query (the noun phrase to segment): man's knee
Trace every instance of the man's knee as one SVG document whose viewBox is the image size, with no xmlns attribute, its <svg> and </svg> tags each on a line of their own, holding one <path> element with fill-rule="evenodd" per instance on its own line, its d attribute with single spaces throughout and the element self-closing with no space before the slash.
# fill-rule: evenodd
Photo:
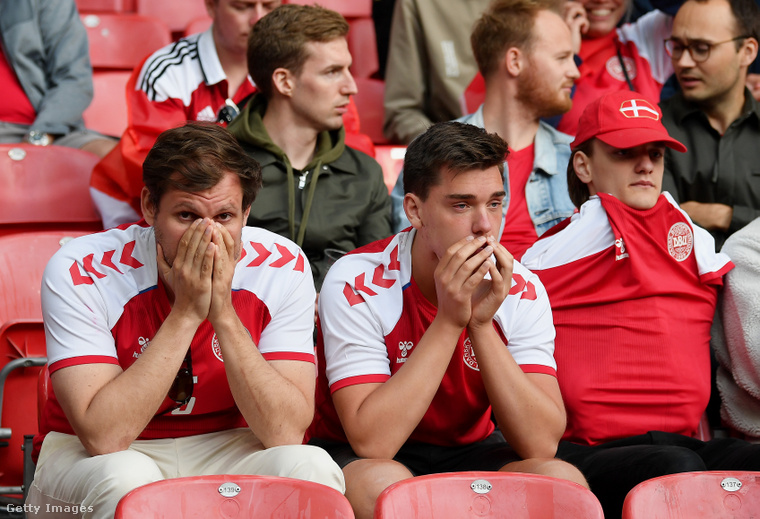
<svg viewBox="0 0 760 519">
<path fill-rule="evenodd" d="M 343 493 L 345 492 L 345 485 L 342 471 L 325 450 L 311 445 L 289 445 L 269 448 L 265 451 L 267 460 L 264 472 L 273 475 L 317 482 L 331 487 Z M 263 473 L 258 469 L 254 469 L 252 473 Z"/>
<path fill-rule="evenodd" d="M 121 496 L 140 486 L 164 479 L 163 475 L 157 465 L 150 457 L 138 452 L 128 450 L 93 458 L 98 460 L 98 468 L 92 472 L 90 479 L 91 488 L 90 495 L 104 495 Z"/>
<path fill-rule="evenodd" d="M 703 471 L 707 469 L 704 462 L 700 456 L 689 448 L 677 446 L 662 446 L 657 448 L 650 454 L 648 464 L 651 468 L 653 474 L 648 478 L 680 472 Z"/>
<path fill-rule="evenodd" d="M 84 511 L 83 517 L 104 518 L 113 516 L 118 501 L 128 492 L 140 486 L 164 479 L 156 463 L 146 455 L 128 450 L 115 453 L 83 459 L 71 466 L 69 470 L 57 470 L 48 474 L 45 469 L 38 470 L 27 502 L 34 505 L 41 506 L 43 510 L 57 506 L 62 507 L 66 505 L 77 506 Z"/>
<path fill-rule="evenodd" d="M 533 458 L 510 463 L 503 467 L 500 471 L 529 473 L 548 476 L 556 478 L 568 480 L 588 488 L 590 488 L 585 478 L 579 469 L 567 462 L 554 458 Z"/>
<path fill-rule="evenodd" d="M 351 504 L 358 519 L 372 516 L 377 498 L 382 491 L 393 483 L 413 477 L 412 473 L 403 465 L 393 460 L 382 460 L 360 459 L 350 463 L 343 468 L 346 482 L 346 496 Z"/>
</svg>

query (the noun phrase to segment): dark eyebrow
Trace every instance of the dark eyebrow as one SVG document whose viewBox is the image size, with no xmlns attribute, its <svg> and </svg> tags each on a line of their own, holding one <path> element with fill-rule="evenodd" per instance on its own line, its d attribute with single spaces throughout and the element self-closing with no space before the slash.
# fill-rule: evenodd
<svg viewBox="0 0 760 519">
<path fill-rule="evenodd" d="M 713 45 L 714 43 L 710 41 L 704 39 L 698 38 L 682 38 L 673 36 L 669 39 L 679 43 L 688 45 L 695 44 L 704 44 Z"/>
<path fill-rule="evenodd" d="M 469 194 L 458 194 L 454 193 L 456 194 L 451 194 L 446 196 L 447 199 L 460 200 L 470 200 L 476 198 L 475 195 Z M 499 191 L 494 193 L 488 198 L 502 198 L 506 196 L 506 191 Z"/>
<path fill-rule="evenodd" d="M 183 201 L 172 207 L 171 211 L 180 211 L 189 212 L 194 214 L 198 214 L 198 208 L 192 203 L 185 201 Z M 217 208 L 216 213 L 219 214 L 234 211 L 236 207 L 234 203 L 229 203 Z"/>
</svg>

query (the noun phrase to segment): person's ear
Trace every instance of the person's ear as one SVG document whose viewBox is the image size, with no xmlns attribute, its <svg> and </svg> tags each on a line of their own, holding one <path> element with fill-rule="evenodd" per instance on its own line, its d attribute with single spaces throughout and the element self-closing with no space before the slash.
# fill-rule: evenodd
<svg viewBox="0 0 760 519">
<path fill-rule="evenodd" d="M 290 98 L 293 94 L 295 78 L 289 70 L 284 68 L 276 68 L 272 75 L 272 81 L 274 89 L 278 91 L 282 95 Z"/>
<path fill-rule="evenodd" d="M 582 151 L 578 151 L 573 156 L 573 167 L 576 175 L 584 184 L 588 184 L 592 182 L 592 169 L 591 171 L 589 156 Z"/>
<path fill-rule="evenodd" d="M 421 209 L 421 199 L 416 194 L 408 193 L 404 196 L 403 205 L 407 217 L 414 228 L 419 230 L 423 225 L 423 217 Z"/>
<path fill-rule="evenodd" d="M 742 46 L 740 50 L 740 65 L 749 67 L 755 60 L 758 54 L 758 42 L 754 37 L 750 37 L 745 39 Z"/>
<path fill-rule="evenodd" d="M 504 58 L 504 64 L 507 72 L 510 76 L 515 77 L 519 76 L 523 71 L 525 67 L 524 59 L 525 57 L 524 53 L 519 49 L 515 47 L 510 47 L 506 52 Z"/>
<path fill-rule="evenodd" d="M 143 187 L 141 193 L 141 205 L 143 217 L 150 226 L 153 226 L 155 221 L 158 208 L 153 204 L 151 200 L 150 193 L 147 187 Z"/>
</svg>

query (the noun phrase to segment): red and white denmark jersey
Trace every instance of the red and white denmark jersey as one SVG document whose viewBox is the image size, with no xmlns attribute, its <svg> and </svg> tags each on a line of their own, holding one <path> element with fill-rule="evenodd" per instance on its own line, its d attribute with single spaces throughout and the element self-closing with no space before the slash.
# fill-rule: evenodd
<svg viewBox="0 0 760 519">
<path fill-rule="evenodd" d="M 116 364 L 126 371 L 147 348 L 171 309 L 164 286 L 158 277 L 154 230 L 142 222 L 79 238 L 65 245 L 50 261 L 43 277 L 42 300 L 50 373 L 66 367 L 94 363 Z M 265 359 L 314 362 L 313 331 L 315 291 L 309 264 L 301 250 L 291 241 L 263 229 L 243 227 L 242 252 L 232 281 L 232 302 L 237 314 Z M 247 426 L 235 404 L 227 382 L 221 348 L 211 325 L 206 320 L 198 330 L 191 344 L 192 370 L 195 380 L 193 395 L 188 404 L 172 411 L 176 404 L 168 397 L 139 438 L 144 439 L 185 436 Z M 52 391 L 52 386 L 39 430 L 44 434 L 50 430 L 74 434 Z"/>
<path fill-rule="evenodd" d="M 564 439 L 585 444 L 596 444 L 653 430 L 693 435 L 706 406 L 710 393 L 710 329 L 722 276 L 734 266 L 726 255 L 714 252 L 714 241 L 708 232 L 693 224 L 668 193 L 663 193 L 654 208 L 644 211 L 633 209 L 607 193 L 593 197 L 572 217 L 551 230 L 526 252 L 522 261 L 541 278 L 551 299 L 556 331 L 556 352 L 558 379 L 567 411 L 568 425 Z"/>
<path fill-rule="evenodd" d="M 308 434 L 313 437 L 347 441 L 330 396 L 333 391 L 355 384 L 385 382 L 402 367 L 434 319 L 438 309 L 425 299 L 411 276 L 411 247 L 416 232 L 412 229 L 363 247 L 339 260 L 328 272 L 319 299 L 320 333 L 317 347 L 319 368 L 316 417 Z M 466 329 L 460 338 L 451 362 L 429 409 L 408 440 L 441 445 L 462 445 L 482 440 L 493 431 L 489 402 Z M 494 318 L 494 325 L 515 360 L 525 372 L 556 374 L 553 356 L 554 334 L 551 311 L 545 291 L 538 278 L 515 261 L 512 289 Z"/>
</svg>

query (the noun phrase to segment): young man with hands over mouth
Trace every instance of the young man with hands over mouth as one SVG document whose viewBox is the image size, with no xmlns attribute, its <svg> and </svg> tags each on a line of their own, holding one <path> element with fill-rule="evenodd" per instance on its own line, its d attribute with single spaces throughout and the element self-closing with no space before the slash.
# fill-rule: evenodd
<svg viewBox="0 0 760 519">
<path fill-rule="evenodd" d="M 405 157 L 405 209 L 412 227 L 389 238 L 365 246 L 340 259 L 328 273 L 320 294 L 319 368 L 316 418 L 309 431 L 312 443 L 324 447 L 343 469 L 347 486 L 346 494 L 359 518 L 371 517 L 377 495 L 391 483 L 417 475 L 450 471 L 481 470 L 528 472 L 562 477 L 585 485 L 585 480 L 573 466 L 553 458 L 565 426 L 565 413 L 557 382 L 553 354 L 554 332 L 548 298 L 539 280 L 513 258 L 498 240 L 505 194 L 502 174 L 507 145 L 501 138 L 472 125 L 450 122 L 435 124 L 410 144 Z M 492 409 L 501 431 L 491 421 Z"/>
<path fill-rule="evenodd" d="M 52 384 L 35 443 L 39 459 L 27 503 L 47 509 L 48 505 L 84 507 L 85 517 L 112 518 L 118 499 L 134 488 L 160 479 L 207 474 L 257 474 L 287 476 L 316 481 L 343 491 L 343 477 L 334 462 L 321 450 L 301 444 L 314 412 L 315 369 L 312 336 L 315 292 L 309 266 L 302 251 L 288 240 L 263 229 L 244 226 L 251 205 L 261 185 L 261 169 L 222 127 L 194 124 L 162 132 L 143 165 L 142 207 L 145 220 L 74 240 L 63 247 L 50 262 L 43 277 L 42 303 Z"/>
</svg>

